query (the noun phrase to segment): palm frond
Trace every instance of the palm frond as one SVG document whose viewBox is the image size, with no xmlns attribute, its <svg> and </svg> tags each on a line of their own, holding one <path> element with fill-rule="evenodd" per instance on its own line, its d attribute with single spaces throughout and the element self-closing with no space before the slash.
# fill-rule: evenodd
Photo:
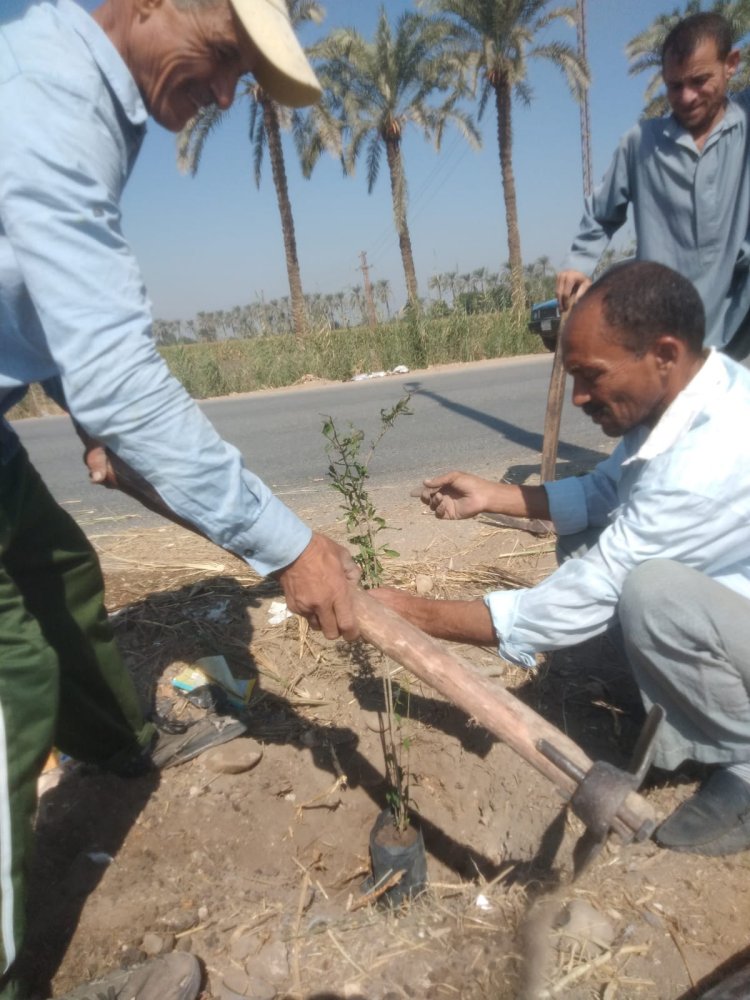
<svg viewBox="0 0 750 1000">
<path fill-rule="evenodd" d="M 184 127 L 177 136 L 177 164 L 180 171 L 194 176 L 198 170 L 208 137 L 223 121 L 225 112 L 216 105 L 210 105 L 201 109 Z"/>
</svg>

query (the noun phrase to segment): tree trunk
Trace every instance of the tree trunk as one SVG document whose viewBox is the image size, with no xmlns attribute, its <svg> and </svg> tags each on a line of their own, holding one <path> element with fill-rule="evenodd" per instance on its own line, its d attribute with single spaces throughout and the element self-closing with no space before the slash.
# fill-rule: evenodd
<svg viewBox="0 0 750 1000">
<path fill-rule="evenodd" d="M 301 280 L 293 218 L 286 176 L 278 117 L 272 100 L 264 95 L 261 99 L 270 160 L 281 220 L 292 309 L 292 319 L 295 336 L 300 340 L 308 333 L 307 314 Z"/>
<path fill-rule="evenodd" d="M 410 237 L 406 216 L 405 195 L 402 160 L 400 150 L 400 138 L 386 138 L 385 141 L 391 186 L 394 214 L 405 277 L 408 301 L 411 306 L 418 307 L 419 303 L 417 284 Z"/>
<path fill-rule="evenodd" d="M 511 89 L 507 76 L 503 75 L 494 84 L 496 98 L 498 142 L 505 208 L 511 285 L 511 301 L 513 309 L 520 314 L 525 312 L 526 307 L 523 268 L 512 157 L 513 132 L 512 127 Z"/>
</svg>

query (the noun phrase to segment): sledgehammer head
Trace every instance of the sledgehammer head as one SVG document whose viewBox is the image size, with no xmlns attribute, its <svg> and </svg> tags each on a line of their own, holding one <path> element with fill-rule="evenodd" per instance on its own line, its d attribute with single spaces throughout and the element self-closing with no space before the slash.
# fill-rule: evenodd
<svg viewBox="0 0 750 1000">
<path fill-rule="evenodd" d="M 616 832 L 625 843 L 644 840 L 654 831 L 656 820 L 643 822 L 634 819 L 625 801 L 629 793 L 638 789 L 642 783 L 654 757 L 656 735 L 666 712 L 660 705 L 654 705 L 650 711 L 635 747 L 629 769 L 625 771 L 605 762 L 597 762 L 585 773 L 546 740 L 540 740 L 536 747 L 566 774 L 578 782 L 578 787 L 570 799 L 570 806 L 586 828 L 573 851 L 574 879 L 578 878 L 599 853 L 611 832 Z"/>
</svg>

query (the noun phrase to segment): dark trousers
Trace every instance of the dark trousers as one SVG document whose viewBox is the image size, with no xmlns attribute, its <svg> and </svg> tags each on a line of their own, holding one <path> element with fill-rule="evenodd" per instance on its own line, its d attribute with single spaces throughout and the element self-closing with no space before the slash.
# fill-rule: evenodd
<svg viewBox="0 0 750 1000">
<path fill-rule="evenodd" d="M 77 760 L 113 767 L 150 744 L 155 729 L 146 722 L 132 681 L 118 652 L 104 606 L 103 579 L 96 554 L 75 521 L 54 501 L 22 449 L 6 465 L 0 465 L 0 978 L 0 999 L 12 1000 L 18 996 L 11 969 L 23 938 L 25 918 L 25 878 L 30 852 L 38 777 L 53 745 Z"/>
</svg>

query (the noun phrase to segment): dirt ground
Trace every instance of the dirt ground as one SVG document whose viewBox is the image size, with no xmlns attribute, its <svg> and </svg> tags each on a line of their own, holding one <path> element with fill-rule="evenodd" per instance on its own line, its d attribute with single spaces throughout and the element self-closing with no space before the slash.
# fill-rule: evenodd
<svg viewBox="0 0 750 1000">
<path fill-rule="evenodd" d="M 226 748 L 261 751 L 260 762 L 239 774 L 216 771 L 215 751 L 154 776 L 127 780 L 73 766 L 41 800 L 31 894 L 29 943 L 23 962 L 35 998 L 49 996 L 120 965 L 175 948 L 192 951 L 206 965 L 204 999 L 315 1000 L 501 1000 L 513 998 L 688 1000 L 747 949 L 750 918 L 750 854 L 714 860 L 662 851 L 651 842 L 624 847 L 611 843 L 580 881 L 570 884 L 572 847 L 581 827 L 569 818 L 555 857 L 548 829 L 560 812 L 561 799 L 551 784 L 459 710 L 367 646 L 325 641 L 295 618 L 271 625 L 268 607 L 280 594 L 241 563 L 187 532 L 168 527 L 99 535 L 110 613 L 145 705 L 181 718 L 200 715 L 170 685 L 179 670 L 203 656 L 221 654 L 239 678 L 257 678 L 247 714 L 249 733 Z M 390 582 L 440 596 L 475 596 L 489 589 L 539 579 L 553 566 L 553 542 L 487 522 L 439 523 L 396 490 L 376 498 L 401 554 L 388 568 Z M 553 657 L 529 674 L 499 660 L 493 651 L 459 647 L 457 653 L 559 726 L 593 757 L 626 765 L 642 718 L 635 694 L 606 639 Z M 409 716 L 400 723 L 409 742 L 413 803 L 428 855 L 429 890 L 399 908 L 362 903 L 361 886 L 369 871 L 368 833 L 387 800 L 379 722 L 383 704 L 382 675 L 387 669 L 410 700 Z M 663 816 L 692 790 L 695 774 L 653 780 L 644 792 Z M 334 503 L 327 499 L 300 514 L 341 539 Z"/>
</svg>

